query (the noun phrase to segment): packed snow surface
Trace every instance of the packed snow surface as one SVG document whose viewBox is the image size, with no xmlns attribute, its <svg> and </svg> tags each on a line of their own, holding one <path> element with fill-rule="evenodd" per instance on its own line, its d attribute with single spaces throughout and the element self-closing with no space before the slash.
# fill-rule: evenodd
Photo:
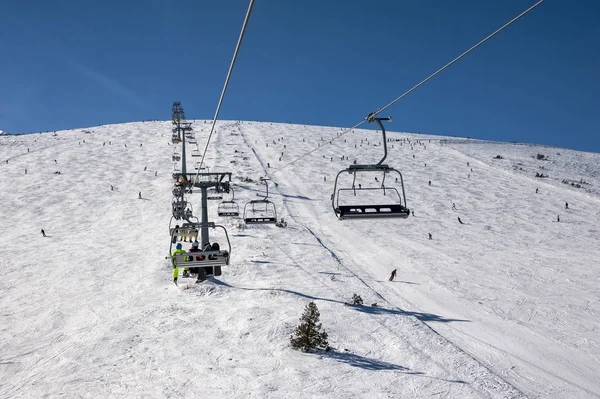
<svg viewBox="0 0 600 399">
<path fill-rule="evenodd" d="M 241 206 L 265 193 L 259 177 L 270 176 L 269 195 L 288 227 L 245 225 L 239 219 L 216 216 L 217 202 L 209 202 L 209 217 L 229 230 L 233 260 L 221 275 L 198 285 L 186 278 L 174 286 L 168 259 L 173 165 L 170 122 L 133 123 L 67 131 L 0 138 L 0 269 L 0 397 L 263 398 L 598 398 L 600 390 L 600 155 L 540 146 L 495 143 L 391 132 L 386 163 L 403 174 L 408 207 L 415 213 L 405 220 L 336 220 L 330 200 L 336 175 L 355 161 L 359 164 L 377 163 L 384 154 L 380 132 L 359 129 L 341 136 L 342 128 L 251 122 L 222 121 L 218 123 L 205 160 L 211 171 L 232 171 L 236 200 Z M 288 341 L 308 302 L 316 302 L 332 350 L 305 354 L 291 349 Z M 211 124 L 195 120 L 198 149 L 203 150 Z M 382 175 L 363 174 L 355 182 L 365 186 L 381 184 Z M 354 293 L 363 297 L 364 306 L 346 306 Z M 187 143 L 189 171 L 200 158 L 189 156 L 196 147 Z M 351 175 L 342 172 L 339 181 L 346 188 L 352 187 Z M 399 187 L 392 175 L 386 177 L 386 187 Z M 200 210 L 199 193 L 187 197 Z M 395 281 L 387 281 L 392 269 L 398 269 Z M 210 236 L 224 246 L 223 236 Z M 344 200 L 358 201 L 351 192 Z"/>
</svg>

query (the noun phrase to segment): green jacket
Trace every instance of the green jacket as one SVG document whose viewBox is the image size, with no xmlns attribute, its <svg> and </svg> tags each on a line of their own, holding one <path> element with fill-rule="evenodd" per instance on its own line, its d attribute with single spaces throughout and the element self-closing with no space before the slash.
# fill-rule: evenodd
<svg viewBox="0 0 600 399">
<path fill-rule="evenodd" d="M 172 257 L 174 257 L 179 254 L 183 254 L 187 252 L 186 251 L 182 249 L 177 249 L 172 252 Z M 175 268 L 177 264 L 175 259 L 173 259 L 173 264 Z"/>
</svg>

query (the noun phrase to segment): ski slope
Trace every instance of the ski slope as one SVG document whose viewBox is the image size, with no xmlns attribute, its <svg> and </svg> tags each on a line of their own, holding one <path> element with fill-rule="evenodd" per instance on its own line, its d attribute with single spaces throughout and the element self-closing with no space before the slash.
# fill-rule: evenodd
<svg viewBox="0 0 600 399">
<path fill-rule="evenodd" d="M 289 227 L 245 226 L 237 219 L 216 217 L 217 201 L 209 204 L 210 217 L 228 229 L 232 244 L 232 264 L 218 277 L 198 285 L 184 280 L 174 286 L 168 261 L 172 163 L 171 122 L 130 123 L 40 134 L 0 137 L 0 215 L 3 227 L 0 237 L 0 398 L 39 397 L 367 398 L 600 398 L 599 295 L 600 155 L 539 146 L 493 143 L 405 133 L 388 133 L 390 139 L 407 138 L 414 144 L 391 142 L 386 162 L 404 175 L 408 205 L 416 214 L 405 220 L 337 221 L 330 202 L 335 175 L 352 163 L 378 162 L 383 152 L 379 133 L 360 129 L 339 138 L 340 128 L 254 122 L 221 121 L 217 126 L 205 160 L 213 171 L 232 171 L 239 206 L 265 192 L 257 178 L 270 176 L 269 195 Z M 289 348 L 289 338 L 309 300 L 317 303 L 332 351 L 308 355 Z M 204 147 L 210 124 L 197 120 L 194 125 L 201 151 Z M 354 293 L 364 298 L 364 307 L 345 306 Z M 196 210 L 201 206 L 198 194 L 188 197 Z M 399 271 L 395 282 L 387 281 L 392 268 Z M 548 155 L 548 160 L 536 160 L 537 153 Z M 189 169 L 198 158 L 189 157 Z M 539 171 L 548 178 L 534 178 Z M 569 184 L 582 181 L 580 189 Z"/>
</svg>

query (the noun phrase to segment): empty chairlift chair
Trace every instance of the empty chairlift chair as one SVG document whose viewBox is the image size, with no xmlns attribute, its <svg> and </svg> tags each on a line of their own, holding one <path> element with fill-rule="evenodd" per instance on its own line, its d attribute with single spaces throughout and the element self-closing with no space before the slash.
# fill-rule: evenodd
<svg viewBox="0 0 600 399">
<path fill-rule="evenodd" d="M 245 204 L 243 219 L 246 224 L 275 224 L 277 221 L 277 214 L 275 204 L 268 199 L 268 186 L 266 178 L 260 178 L 260 180 L 264 182 L 266 186 L 266 196 L 260 200 L 252 200 Z"/>
<path fill-rule="evenodd" d="M 333 209 L 337 218 L 341 220 L 346 219 L 404 218 L 408 217 L 410 212 L 406 205 L 406 201 L 402 174 L 397 170 L 382 163 L 387 156 L 386 134 L 381 120 L 391 120 L 391 118 L 376 118 L 371 115 L 367 118 L 370 123 L 376 121 L 382 130 L 384 147 L 384 157 L 375 165 L 351 165 L 337 174 L 334 186 L 334 191 L 331 197 Z M 352 184 L 348 187 L 338 188 L 340 176 L 345 173 L 352 175 Z M 361 181 L 357 182 L 357 176 L 380 176 L 381 181 L 369 178 L 364 181 L 364 187 Z M 391 183 L 387 186 L 386 177 Z M 393 175 L 397 179 L 392 179 L 389 175 Z M 377 186 L 373 185 L 373 181 L 377 182 Z M 345 196 L 342 194 L 350 194 Z"/>
<path fill-rule="evenodd" d="M 193 150 L 192 151 L 191 156 L 194 157 L 200 157 L 201 155 L 199 149 L 195 149 Z"/>
<path fill-rule="evenodd" d="M 232 186 L 231 188 L 232 196 L 231 200 L 225 200 L 219 203 L 217 211 L 219 217 L 238 217 L 240 212 L 239 211 L 239 207 L 238 203 L 234 199 L 234 192 Z"/>
</svg>

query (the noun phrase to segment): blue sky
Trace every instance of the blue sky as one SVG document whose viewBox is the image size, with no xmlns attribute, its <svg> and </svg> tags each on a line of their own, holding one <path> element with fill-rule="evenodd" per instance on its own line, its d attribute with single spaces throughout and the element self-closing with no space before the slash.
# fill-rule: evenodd
<svg viewBox="0 0 600 399">
<path fill-rule="evenodd" d="M 0 19 L 0 129 L 13 133 L 45 131 L 149 119 L 169 119 L 172 100 L 181 100 L 188 118 L 212 119 L 248 4 L 247 0 L 181 1 L 51 1 L 2 1 Z M 411 1 L 305 0 L 301 1 L 257 0 L 221 112 L 220 119 L 260 120 L 350 127 L 378 108 L 383 106 L 534 3 L 529 0 L 431 0 Z M 546 0 L 542 5 L 383 113 L 395 117 L 389 130 L 419 132 L 506 141 L 530 142 L 600 152 L 600 77 L 600 0 Z"/>
</svg>

